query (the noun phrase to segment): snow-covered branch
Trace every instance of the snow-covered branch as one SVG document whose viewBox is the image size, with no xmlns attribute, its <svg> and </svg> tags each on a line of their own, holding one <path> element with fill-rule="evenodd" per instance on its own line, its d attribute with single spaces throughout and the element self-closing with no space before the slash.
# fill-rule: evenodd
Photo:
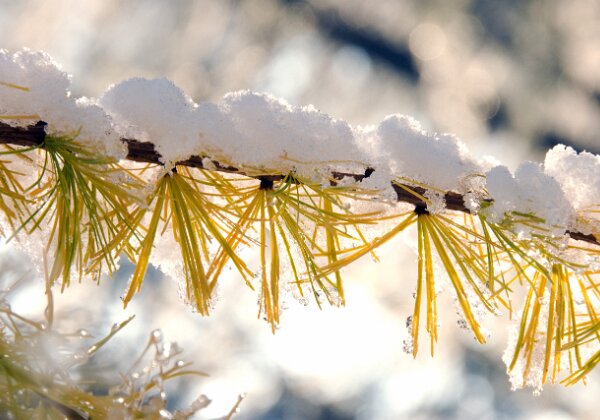
<svg viewBox="0 0 600 420">
<path fill-rule="evenodd" d="M 24 127 L 16 127 L 0 122 L 0 144 L 7 144 L 19 146 L 42 146 L 46 135 L 45 130 L 47 123 L 40 121 L 36 124 Z M 120 140 L 127 145 L 127 159 L 138 162 L 151 163 L 162 165 L 164 160 L 152 143 L 124 138 Z M 198 156 L 191 156 L 175 164 L 180 165 L 256 177 L 261 179 L 278 180 L 284 179 L 285 175 L 262 175 L 254 176 L 232 166 L 223 165 L 215 160 L 211 160 L 208 166 L 205 158 Z M 421 197 L 427 195 L 428 190 L 422 187 L 405 183 L 395 182 L 390 184 L 394 190 L 398 201 L 414 204 L 416 206 L 426 208 L 427 204 Z M 446 209 L 470 213 L 471 209 L 465 205 L 465 198 L 463 194 L 452 191 L 446 191 L 443 196 Z M 330 176 L 335 180 L 343 180 L 347 178 L 360 182 L 369 177 L 375 171 L 371 168 L 367 168 L 364 173 L 354 173 L 333 171 Z M 587 234 L 575 231 L 565 232 L 574 240 L 584 241 L 596 245 L 600 245 L 598 239 L 592 234 Z M 492 205 L 492 197 L 483 199 Z M 413 194 L 411 190 L 418 194 Z"/>
</svg>

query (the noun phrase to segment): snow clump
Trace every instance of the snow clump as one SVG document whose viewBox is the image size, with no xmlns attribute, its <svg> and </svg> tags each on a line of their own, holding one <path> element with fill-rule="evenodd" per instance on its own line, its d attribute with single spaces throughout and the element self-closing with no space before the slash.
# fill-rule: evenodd
<svg viewBox="0 0 600 420">
<path fill-rule="evenodd" d="M 48 54 L 25 49 L 12 55 L 5 50 L 0 50 L 0 115 L 9 116 L 2 120 L 16 126 L 26 126 L 41 120 L 48 124 L 47 131 L 56 135 L 77 135 L 77 140 L 104 154 L 118 159 L 126 156 L 126 149 L 119 139 L 119 135 L 113 128 L 112 121 L 95 100 L 86 98 L 74 99 L 69 91 L 71 79 Z"/>
<path fill-rule="evenodd" d="M 545 173 L 542 165 L 532 162 L 524 162 L 518 168 L 513 176 L 505 166 L 497 166 L 488 171 L 486 175 L 486 187 L 494 201 L 488 213 L 491 222 L 502 223 L 505 217 L 518 213 L 521 219 L 523 215 L 535 216 L 536 220 L 543 219 L 545 228 L 550 228 L 550 234 L 562 236 L 574 220 L 574 210 L 557 180 Z M 528 224 L 521 224 L 516 227 L 518 231 L 525 233 L 530 231 Z M 528 222 L 536 222 L 532 219 Z"/>
</svg>

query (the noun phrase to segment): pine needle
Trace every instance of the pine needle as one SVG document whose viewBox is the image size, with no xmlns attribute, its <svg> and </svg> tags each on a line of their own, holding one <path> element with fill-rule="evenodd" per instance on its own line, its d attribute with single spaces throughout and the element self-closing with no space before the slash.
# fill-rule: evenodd
<svg viewBox="0 0 600 420">
<path fill-rule="evenodd" d="M 79 280 L 85 273 L 98 277 L 104 264 L 111 274 L 116 268 L 116 257 L 113 238 L 118 234 L 117 224 L 127 224 L 129 218 L 128 205 L 136 199 L 134 192 L 138 184 L 131 178 L 123 178 L 127 172 L 111 159 L 100 155 L 78 143 L 75 135 L 60 137 L 46 136 L 43 153 L 44 159 L 38 179 L 27 189 L 32 199 L 39 205 L 15 232 L 13 236 L 24 228 L 28 233 L 50 226 L 50 232 L 45 252 L 51 254 L 47 259 L 53 262 L 49 271 L 49 278 L 52 283 L 61 278 L 63 289 L 70 284 L 71 269 L 75 268 L 79 275 Z M 117 175 L 121 177 L 122 182 L 117 181 Z"/>
<path fill-rule="evenodd" d="M 263 316 L 271 325 L 273 332 L 279 323 L 280 292 L 283 269 L 282 260 L 286 260 L 291 276 L 290 284 L 295 285 L 300 296 L 304 296 L 307 287 L 320 308 L 322 297 L 331 304 L 344 304 L 343 285 L 339 270 L 348 260 L 338 257 L 347 251 L 341 247 L 344 239 L 361 240 L 365 246 L 366 242 L 360 231 L 359 225 L 373 222 L 377 217 L 376 213 L 353 215 L 344 209 L 341 198 L 355 197 L 359 199 L 365 192 L 352 191 L 344 187 L 324 187 L 300 180 L 291 174 L 281 180 L 272 182 L 266 178 L 258 184 L 241 191 L 232 203 L 237 206 L 244 205 L 244 211 L 237 221 L 237 225 L 226 238 L 234 253 L 239 245 L 250 242 L 258 245 L 260 253 L 260 265 L 258 277 L 260 281 L 260 304 L 259 317 Z M 209 271 L 211 278 L 211 289 L 215 286 L 224 261 L 230 257 L 220 250 L 213 260 L 213 266 Z M 321 261 L 337 266 L 330 271 L 334 279 L 321 272 Z"/>
<path fill-rule="evenodd" d="M 170 228 L 174 238 L 180 248 L 184 272 L 186 298 L 201 315 L 208 315 L 213 290 L 209 283 L 207 268 L 208 262 L 212 259 L 209 250 L 210 238 L 214 238 L 222 251 L 228 258 L 218 267 L 220 271 L 228 260 L 232 261 L 240 273 L 247 279 L 251 273 L 245 264 L 234 252 L 226 236 L 235 224 L 229 220 L 226 209 L 210 200 L 214 194 L 210 189 L 223 193 L 231 192 L 234 188 L 226 179 L 202 170 L 193 171 L 183 167 L 178 167 L 173 171 L 161 177 L 154 190 L 147 199 L 146 205 L 140 206 L 133 211 L 131 224 L 141 238 L 137 252 L 130 246 L 127 251 L 129 255 L 137 264 L 128 289 L 124 298 L 124 306 L 128 304 L 136 293 L 140 291 L 150 259 L 152 249 L 162 226 L 162 235 Z M 148 225 L 142 224 L 148 211 L 151 217 Z"/>
<path fill-rule="evenodd" d="M 552 275 L 549 279 L 537 271 L 533 279 L 536 287 L 530 287 L 522 313 L 518 336 L 509 369 L 513 371 L 521 357 L 524 362 L 521 366 L 524 384 L 532 372 L 535 354 L 543 354 L 541 385 L 549 379 L 554 383 L 564 364 L 562 361 L 566 356 L 571 379 L 579 376 L 574 374 L 585 375 L 588 364 L 584 364 L 582 358 L 582 346 L 592 339 L 600 343 L 599 331 L 586 330 L 586 327 L 597 323 L 599 318 L 596 311 L 598 300 L 590 296 L 586 279 L 592 279 L 587 275 L 576 275 L 560 264 L 553 264 Z M 578 303 L 577 295 L 581 295 L 584 303 Z M 546 318 L 545 322 L 541 322 L 542 317 Z M 540 341 L 540 336 L 546 338 Z"/>
<path fill-rule="evenodd" d="M 595 368 L 600 364 L 600 350 L 593 354 L 590 358 L 580 369 L 574 372 L 569 376 L 560 382 L 567 386 L 572 385 L 582 380 Z"/>
<path fill-rule="evenodd" d="M 9 165 L 11 161 L 6 161 L 0 160 L 0 210 L 4 215 L 7 223 L 13 232 L 17 229 L 20 224 L 29 217 L 28 203 L 25 194 L 25 190 L 21 184 L 21 174 L 11 169 Z M 16 158 L 25 160 L 28 158 L 23 154 L 32 149 L 15 149 L 5 145 L 0 153 L 0 155 L 12 155 Z M 7 234 L 0 229 L 0 234 L 4 236 Z"/>
</svg>

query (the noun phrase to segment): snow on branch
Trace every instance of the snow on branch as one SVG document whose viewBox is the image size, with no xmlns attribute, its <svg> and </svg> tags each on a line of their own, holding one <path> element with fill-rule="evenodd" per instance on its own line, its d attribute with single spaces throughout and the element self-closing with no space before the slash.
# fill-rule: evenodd
<svg viewBox="0 0 600 420">
<path fill-rule="evenodd" d="M 9 144 L 19 146 L 42 146 L 46 135 L 46 122 L 40 121 L 34 125 L 30 125 L 25 127 L 15 126 L 0 122 L 0 144 Z M 281 180 L 286 176 L 280 174 L 258 175 L 247 174 L 242 170 L 232 166 L 222 164 L 216 160 L 209 159 L 207 164 L 207 159 L 200 156 L 190 156 L 184 160 L 175 163 L 179 165 L 231 173 L 272 180 Z M 127 145 L 126 159 L 138 162 L 151 163 L 163 165 L 164 158 L 157 152 L 153 143 L 124 138 L 122 142 Z M 428 204 L 423 198 L 428 192 L 427 188 L 408 183 L 392 182 L 391 185 L 399 202 L 409 203 L 426 208 Z M 448 210 L 452 210 L 471 213 L 472 209 L 465 205 L 465 195 L 454 191 L 445 191 L 443 195 L 445 206 Z M 371 168 L 367 167 L 363 173 L 355 173 L 332 171 L 330 176 L 335 180 L 351 179 L 357 182 L 361 182 L 370 177 L 375 171 Z M 564 232 L 573 239 L 590 243 L 596 245 L 600 245 L 598 239 L 591 233 L 584 233 L 572 230 L 567 230 Z M 587 175 L 573 161 L 577 156 L 572 149 L 562 148 L 570 156 L 571 160 L 568 164 L 576 167 L 581 172 L 581 176 Z M 480 199 L 488 205 L 493 204 L 494 200 L 490 196 Z M 562 147 L 558 146 L 549 155 L 551 159 L 555 156 Z M 589 160 L 592 154 L 581 154 L 581 157 Z M 583 195 L 588 202 L 590 199 L 590 195 Z M 556 168 L 552 167 L 557 174 L 561 174 Z M 585 185 L 579 185 L 579 188 L 586 189 Z M 503 169 L 504 175 L 508 173 Z M 579 193 L 576 197 L 582 197 Z"/>
</svg>

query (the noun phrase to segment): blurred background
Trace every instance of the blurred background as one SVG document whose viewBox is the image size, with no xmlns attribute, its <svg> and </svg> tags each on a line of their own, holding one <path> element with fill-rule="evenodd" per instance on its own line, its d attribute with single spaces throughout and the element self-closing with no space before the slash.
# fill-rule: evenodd
<svg viewBox="0 0 600 420">
<path fill-rule="evenodd" d="M 266 91 L 297 105 L 313 104 L 322 111 L 356 125 L 377 124 L 386 114 L 399 113 L 415 116 L 430 131 L 456 133 L 477 156 L 493 155 L 512 168 L 525 159 L 542 161 L 545 150 L 559 143 L 600 154 L 600 2 L 596 0 L 503 1 L 483 0 L 438 1 L 224 0 L 135 1 L 131 0 L 0 0 L 0 47 L 13 51 L 26 47 L 48 51 L 73 77 L 73 95 L 97 97 L 111 84 L 134 76 L 169 77 L 196 101 L 216 101 L 227 92 L 242 89 Z M 512 392 L 501 358 L 506 341 L 507 319 L 490 320 L 491 340 L 484 348 L 456 326 L 452 300 L 448 298 L 435 359 L 423 352 L 415 360 L 403 351 L 407 317 L 412 311 L 415 257 L 409 240 L 401 238 L 380 251 L 381 262 L 364 261 L 346 270 L 347 307 L 318 310 L 313 302 L 306 308 L 289 297 L 281 328 L 274 336 L 266 323 L 256 319 L 256 296 L 233 275 L 225 279 L 213 317 L 203 319 L 189 311 L 179 299 L 176 281 L 152 270 L 140 296 L 123 312 L 119 301 L 133 268 L 125 261 L 118 275 L 100 285 L 78 284 L 56 298 L 66 318 L 101 335 L 112 324 L 135 312 L 138 318 L 115 339 L 109 357 L 96 363 L 119 370 L 152 329 L 161 328 L 166 338 L 185 348 L 184 357 L 212 376 L 198 381 L 182 381 L 170 395 L 173 407 L 188 403 L 203 391 L 214 401 L 199 417 L 213 418 L 227 413 L 240 393 L 246 393 L 238 419 L 391 419 L 402 418 L 553 419 L 594 418 L 600 387 L 599 374 L 584 387 L 547 386 L 539 397 L 528 390 Z M 43 288 L 33 284 L 14 301 L 13 309 L 35 314 L 44 306 Z M 4 248 L 14 258 L 25 258 L 10 247 Z"/>
</svg>

